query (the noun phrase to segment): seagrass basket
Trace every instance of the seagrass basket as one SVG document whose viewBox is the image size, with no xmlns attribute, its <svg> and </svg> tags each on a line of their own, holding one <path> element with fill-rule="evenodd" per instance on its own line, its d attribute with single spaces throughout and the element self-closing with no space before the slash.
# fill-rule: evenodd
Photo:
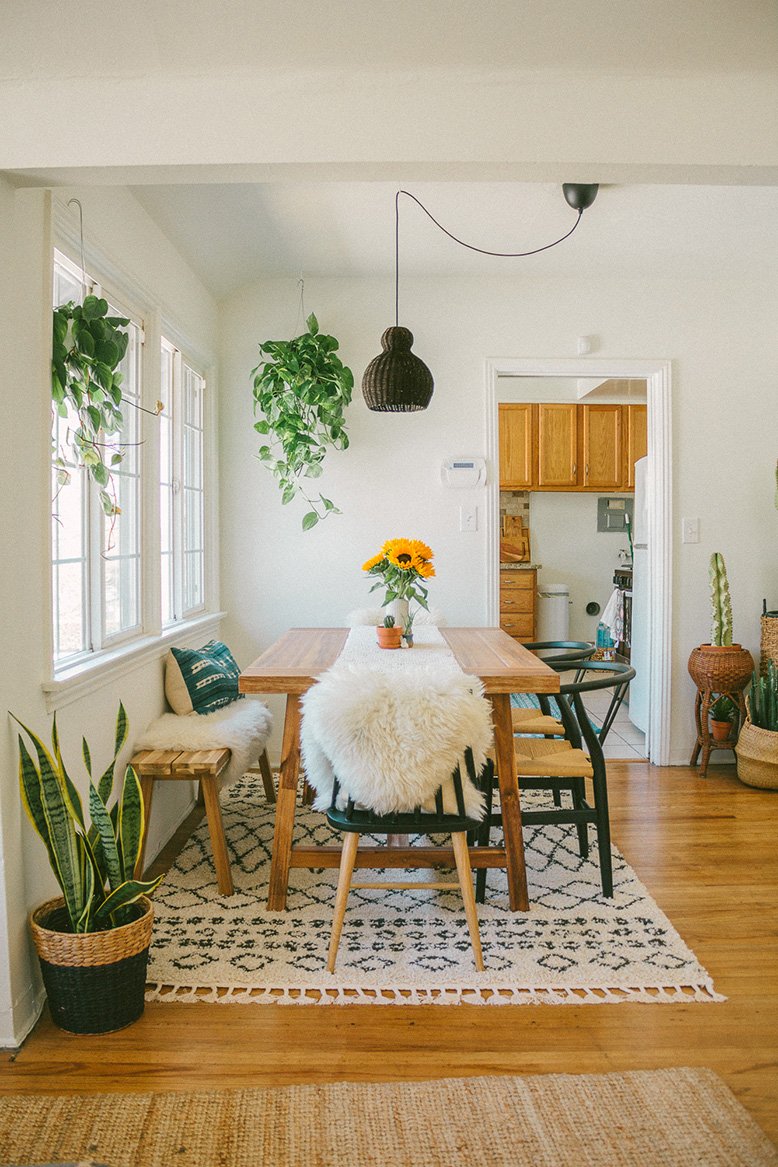
<svg viewBox="0 0 778 1167">
<path fill-rule="evenodd" d="M 58 1027 L 77 1034 L 99 1034 L 121 1029 L 138 1019 L 143 1012 L 147 963 L 152 931 L 153 907 L 149 899 L 142 897 L 137 904 L 137 918 L 124 925 L 104 931 L 76 934 L 65 930 L 69 925 L 63 898 L 51 900 L 39 906 L 30 916 L 30 927 L 38 955 L 52 1019 Z"/>
<path fill-rule="evenodd" d="M 737 757 L 737 776 L 744 784 L 765 789 L 778 789 L 778 732 L 773 731 L 754 725 L 749 716 L 742 726 L 735 749 Z"/>
</svg>

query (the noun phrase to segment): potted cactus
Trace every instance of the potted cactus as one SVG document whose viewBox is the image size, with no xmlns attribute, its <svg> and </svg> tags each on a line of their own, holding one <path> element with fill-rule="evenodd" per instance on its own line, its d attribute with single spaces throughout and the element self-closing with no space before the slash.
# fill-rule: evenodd
<svg viewBox="0 0 778 1167">
<path fill-rule="evenodd" d="M 730 696 L 722 694 L 711 704 L 709 712 L 711 723 L 712 736 L 715 741 L 727 741 L 731 735 L 733 723 L 737 714 L 737 706 Z"/>
<path fill-rule="evenodd" d="M 736 748 L 738 778 L 747 785 L 778 790 L 778 670 L 774 661 L 769 660 L 764 677 L 754 672 L 746 698 L 747 716 L 739 736 Z"/>
<path fill-rule="evenodd" d="M 117 758 L 127 738 L 127 718 L 120 704 L 116 725 L 114 757 L 102 775 L 93 781 L 91 754 L 85 738 L 81 748 L 88 779 L 89 820 L 62 758 L 55 716 L 51 752 L 29 728 L 19 723 L 32 747 L 19 735 L 21 798 L 31 823 L 42 839 L 63 896 L 46 902 L 31 913 L 30 924 L 54 1023 L 68 1032 L 98 1034 L 128 1026 L 143 1013 L 146 967 L 154 912 L 149 897 L 162 877 L 144 882 L 133 878 L 144 832 L 144 808 L 139 780 L 131 767 L 127 767 L 115 800 L 110 804 Z"/>
<path fill-rule="evenodd" d="M 718 552 L 711 555 L 709 570 L 712 615 L 711 640 L 709 644 L 702 644 L 692 651 L 688 664 L 688 670 L 699 690 L 724 694 L 740 693 L 747 685 L 753 671 L 753 660 L 750 653 L 739 644 L 733 642 L 732 606 L 726 567 L 723 556 Z"/>
<path fill-rule="evenodd" d="M 388 614 L 383 621 L 383 625 L 379 625 L 376 630 L 379 647 L 387 649 L 397 649 L 401 647 L 401 641 L 403 633 L 403 628 L 395 625 L 395 618 Z"/>
</svg>

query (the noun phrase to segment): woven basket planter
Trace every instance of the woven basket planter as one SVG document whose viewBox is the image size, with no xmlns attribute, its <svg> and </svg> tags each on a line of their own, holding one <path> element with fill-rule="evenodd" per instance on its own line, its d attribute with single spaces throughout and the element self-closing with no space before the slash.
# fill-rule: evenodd
<svg viewBox="0 0 778 1167">
<path fill-rule="evenodd" d="M 741 692 L 749 682 L 754 670 L 754 662 L 750 653 L 739 644 L 727 646 L 716 646 L 705 644 L 694 649 L 689 657 L 688 670 L 698 689 L 722 693 L 732 693 Z"/>
<path fill-rule="evenodd" d="M 778 789 L 778 732 L 755 726 L 749 718 L 745 722 L 741 730 L 735 750 L 737 757 L 737 776 L 744 784 L 765 789 Z"/>
<path fill-rule="evenodd" d="M 769 660 L 773 660 L 778 669 L 778 614 L 769 613 L 761 617 L 760 673 L 766 675 Z"/>
<path fill-rule="evenodd" d="M 30 926 L 39 959 L 52 1019 L 57 1026 L 72 1033 L 93 1034 L 111 1032 L 125 1027 L 139 1018 L 143 1012 L 147 962 L 152 930 L 153 908 L 150 900 L 143 896 L 138 902 L 138 918 L 128 924 L 104 931 L 78 934 L 62 930 L 69 924 L 63 898 L 45 902 L 30 915 Z"/>
</svg>

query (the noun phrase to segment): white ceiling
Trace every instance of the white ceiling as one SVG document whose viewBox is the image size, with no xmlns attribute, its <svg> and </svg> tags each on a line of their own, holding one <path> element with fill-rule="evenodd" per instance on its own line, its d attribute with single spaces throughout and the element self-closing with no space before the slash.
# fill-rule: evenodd
<svg viewBox="0 0 778 1167">
<path fill-rule="evenodd" d="M 778 188 L 742 186 L 604 186 L 572 237 L 549 251 L 523 259 L 491 258 L 468 251 L 446 238 L 410 199 L 400 199 L 400 275 L 458 275 L 498 276 L 631 273 L 662 277 L 762 275 L 774 279 L 778 264 Z M 262 278 L 390 275 L 394 269 L 394 196 L 399 184 L 376 182 L 165 185 L 131 187 L 135 196 L 217 299 Z M 568 231 L 576 219 L 559 186 L 541 183 L 409 183 L 409 188 L 452 233 L 477 246 L 498 251 L 520 251 L 542 246 Z"/>
</svg>

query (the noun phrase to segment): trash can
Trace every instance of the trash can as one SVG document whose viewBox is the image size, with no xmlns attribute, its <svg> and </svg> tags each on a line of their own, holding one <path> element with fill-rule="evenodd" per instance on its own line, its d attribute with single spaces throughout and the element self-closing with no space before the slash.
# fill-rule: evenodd
<svg viewBox="0 0 778 1167">
<path fill-rule="evenodd" d="M 542 641 L 565 641 L 569 639 L 569 612 L 570 600 L 569 585 L 565 583 L 541 584 L 538 589 L 538 625 L 537 640 Z"/>
</svg>

